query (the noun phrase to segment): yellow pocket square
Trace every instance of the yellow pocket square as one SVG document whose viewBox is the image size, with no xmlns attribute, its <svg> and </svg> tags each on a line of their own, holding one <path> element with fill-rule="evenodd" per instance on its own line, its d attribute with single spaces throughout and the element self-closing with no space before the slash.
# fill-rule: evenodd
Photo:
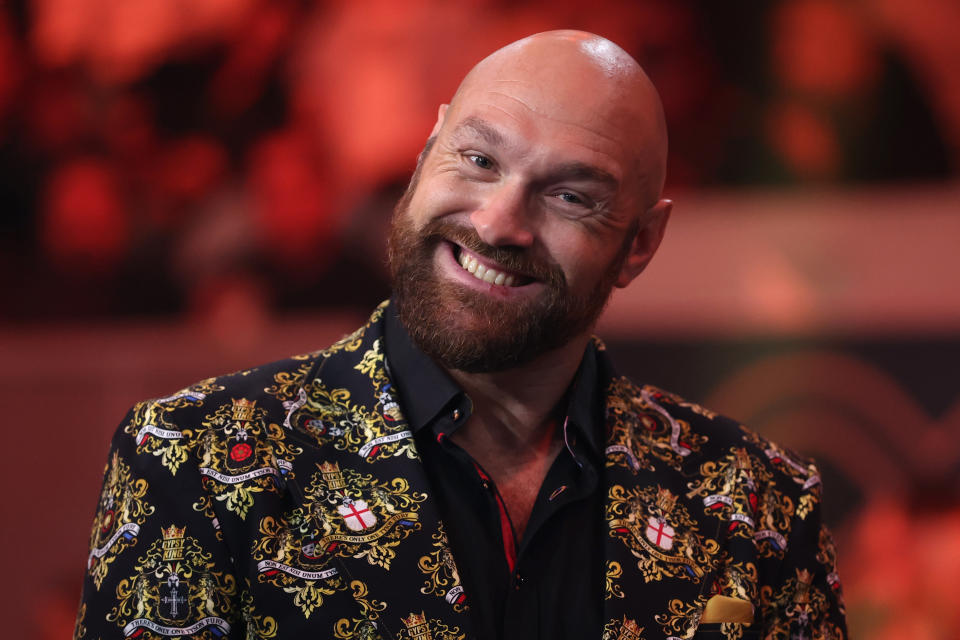
<svg viewBox="0 0 960 640">
<path fill-rule="evenodd" d="M 751 602 L 737 598 L 720 595 L 715 595 L 709 599 L 701 616 L 700 623 L 740 623 L 748 625 L 753 622 L 754 607 Z"/>
</svg>

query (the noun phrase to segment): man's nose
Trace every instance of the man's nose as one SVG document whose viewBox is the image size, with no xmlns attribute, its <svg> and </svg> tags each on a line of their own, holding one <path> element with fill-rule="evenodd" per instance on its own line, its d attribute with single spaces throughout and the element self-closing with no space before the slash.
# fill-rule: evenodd
<svg viewBox="0 0 960 640">
<path fill-rule="evenodd" d="M 505 246 L 530 247 L 533 243 L 534 239 L 525 191 L 520 184 L 504 183 L 492 188 L 479 207 L 470 216 L 470 220 L 479 236 L 488 245 L 501 247 Z"/>
</svg>

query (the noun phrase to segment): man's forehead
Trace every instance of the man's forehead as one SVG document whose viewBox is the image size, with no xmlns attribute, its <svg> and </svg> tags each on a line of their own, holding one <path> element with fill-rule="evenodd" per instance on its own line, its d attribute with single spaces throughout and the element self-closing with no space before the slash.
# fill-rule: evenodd
<svg viewBox="0 0 960 640">
<path fill-rule="evenodd" d="M 561 150 L 549 148 L 548 144 L 540 147 L 540 151 L 560 153 L 559 157 L 553 157 L 550 166 L 551 177 L 572 180 L 587 180 L 604 184 L 610 187 L 616 187 L 620 181 L 618 167 L 610 166 L 607 170 L 607 163 L 592 154 L 588 159 L 577 160 L 572 157 L 563 157 Z M 517 136 L 512 131 L 502 129 L 495 123 L 489 121 L 478 115 L 469 115 L 451 126 L 450 137 L 455 143 L 460 142 L 468 145 L 479 140 L 494 149 L 540 142 L 527 140 Z"/>
<path fill-rule="evenodd" d="M 661 104 L 656 90 L 637 62 L 617 45 L 598 36 L 581 32 L 561 31 L 535 35 L 507 46 L 488 56 L 468 73 L 451 102 L 444 124 L 447 133 L 474 115 L 500 124 L 510 132 L 524 133 L 544 126 L 553 134 L 559 131 L 577 137 L 578 128 L 590 133 L 596 150 L 620 157 L 622 170 L 635 171 L 653 188 L 650 197 L 658 196 L 663 181 L 666 159 L 666 131 Z M 476 127 L 473 122 L 466 124 L 472 134 L 494 142 L 498 132 Z M 549 128 L 545 123 L 561 124 Z"/>
</svg>

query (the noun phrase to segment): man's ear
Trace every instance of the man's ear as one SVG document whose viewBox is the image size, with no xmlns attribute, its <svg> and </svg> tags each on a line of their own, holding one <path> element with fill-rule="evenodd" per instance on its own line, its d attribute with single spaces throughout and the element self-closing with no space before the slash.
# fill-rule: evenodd
<svg viewBox="0 0 960 640">
<path fill-rule="evenodd" d="M 633 240 L 615 284 L 618 287 L 625 287 L 643 271 L 657 250 L 664 235 L 667 223 L 674 203 L 668 199 L 661 199 L 643 214 L 638 230 Z"/>
<path fill-rule="evenodd" d="M 431 132 L 429 137 L 433 137 L 437 135 L 441 128 L 444 121 L 445 115 L 450 104 L 441 104 L 438 109 L 437 120 Z"/>
</svg>

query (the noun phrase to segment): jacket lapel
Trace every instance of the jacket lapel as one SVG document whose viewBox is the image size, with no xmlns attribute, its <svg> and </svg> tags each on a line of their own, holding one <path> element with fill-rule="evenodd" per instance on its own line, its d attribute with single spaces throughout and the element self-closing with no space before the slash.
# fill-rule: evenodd
<svg viewBox="0 0 960 640">
<path fill-rule="evenodd" d="M 463 588 L 411 433 L 394 394 L 384 360 L 382 321 L 385 304 L 376 310 L 367 325 L 324 352 L 306 379 L 294 402 L 289 403 L 286 423 L 302 451 L 294 459 L 289 486 L 304 515 L 308 544 L 331 559 L 330 567 L 347 576 L 362 615 L 346 624 L 345 633 L 373 622 L 381 636 L 397 638 L 429 630 L 434 637 L 464 638 L 469 631 Z"/>
</svg>

